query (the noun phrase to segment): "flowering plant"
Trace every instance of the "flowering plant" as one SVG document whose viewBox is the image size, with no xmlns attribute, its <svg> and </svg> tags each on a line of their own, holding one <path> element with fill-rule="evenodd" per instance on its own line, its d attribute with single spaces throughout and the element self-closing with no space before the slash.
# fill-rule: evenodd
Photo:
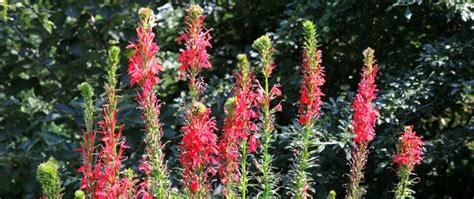
<svg viewBox="0 0 474 199">
<path fill-rule="evenodd" d="M 272 139 L 271 136 L 274 129 L 274 113 L 281 110 L 281 105 L 279 104 L 272 108 L 270 104 L 272 100 L 281 95 L 281 92 L 278 85 L 273 85 L 270 90 L 269 78 L 275 66 L 273 59 L 273 57 L 275 50 L 272 45 L 272 42 L 268 36 L 264 35 L 254 41 L 252 47 L 259 52 L 261 59 L 261 72 L 264 77 L 264 88 L 259 83 L 255 100 L 259 107 L 260 105 L 260 116 L 262 133 L 261 137 L 262 148 L 261 146 L 262 154 L 262 159 L 258 166 L 262 174 L 259 179 L 261 185 L 263 198 L 270 198 L 274 193 L 274 181 L 275 177 L 272 171 L 272 164 L 273 158 L 269 151 Z"/>
<path fill-rule="evenodd" d="M 310 21 L 305 21 L 303 24 L 303 28 L 305 39 L 303 54 L 303 62 L 302 66 L 303 80 L 300 93 L 299 108 L 299 122 L 303 127 L 302 132 L 296 137 L 296 156 L 294 165 L 295 169 L 294 174 L 295 182 L 294 193 L 296 198 L 301 199 L 309 197 L 308 189 L 310 188 L 311 175 L 307 170 L 314 166 L 311 160 L 311 154 L 314 154 L 310 148 L 317 140 L 313 131 L 315 123 L 320 114 L 320 107 L 322 103 L 321 97 L 324 95 L 321 90 L 321 86 L 325 83 L 323 69 L 321 65 L 321 51 L 317 49 L 316 33 L 314 24 Z"/>
<path fill-rule="evenodd" d="M 399 182 L 396 188 L 395 195 L 397 199 L 411 198 L 414 192 L 410 187 L 414 182 L 410 180 L 410 176 L 413 175 L 414 166 L 421 163 L 423 159 L 422 155 L 423 155 L 422 149 L 423 143 L 420 137 L 416 135 L 413 131 L 413 126 L 406 126 L 404 133 L 403 131 L 399 140 L 398 151 L 393 157 L 393 161 L 398 167 L 398 172 Z"/>
<path fill-rule="evenodd" d="M 98 122 L 101 129 L 97 132 L 101 135 L 99 148 L 95 146 L 95 141 L 96 135 L 93 129 L 93 111 L 92 100 L 93 92 L 91 86 L 86 83 L 81 84 L 79 87 L 85 100 L 85 115 L 86 131 L 83 131 L 83 142 L 82 146 L 79 150 L 83 159 L 83 165 L 77 170 L 84 175 L 80 187 L 86 191 L 85 195 L 89 198 L 118 198 L 116 197 L 128 198 L 134 195 L 135 191 L 134 186 L 135 181 L 128 178 L 122 178 L 121 168 L 124 158 L 123 151 L 129 147 L 125 143 L 125 138 L 122 137 L 122 130 L 125 125 L 117 125 L 117 102 L 116 87 L 117 85 L 116 72 L 118 68 L 120 49 L 117 47 L 112 47 L 107 62 L 107 81 L 104 88 L 106 92 L 107 101 L 103 108 L 103 120 Z M 98 155 L 94 155 L 96 150 Z"/>
<path fill-rule="evenodd" d="M 83 176 L 81 183 L 81 189 L 85 189 L 88 194 L 88 197 L 92 197 L 92 191 L 95 186 L 95 182 L 93 169 L 95 161 L 94 155 L 96 133 L 93 128 L 94 119 L 93 112 L 93 97 L 94 93 L 92 88 L 86 81 L 79 86 L 80 90 L 85 102 L 84 107 L 85 111 L 84 118 L 86 126 L 86 130 L 82 130 L 83 139 L 82 146 L 79 150 L 83 158 L 83 165 L 77 171 L 82 172 Z"/>
<path fill-rule="evenodd" d="M 182 138 L 179 144 L 179 159 L 182 169 L 178 178 L 183 186 L 181 192 L 171 188 L 174 182 L 170 177 L 165 156 L 166 145 L 162 142 L 164 131 L 160 118 L 162 105 L 156 88 L 160 83 L 159 73 L 164 70 L 157 57 L 159 50 L 153 29 L 156 25 L 154 12 L 146 7 L 139 10 L 140 21 L 136 29 L 137 39 L 126 47 L 131 50 L 128 66 L 131 87 L 135 87 L 137 94 L 136 99 L 144 124 L 145 136 L 144 140 L 145 148 L 142 160 L 136 167 L 126 168 L 125 163 L 126 140 L 122 135 L 124 125 L 120 125 L 117 116 L 118 112 L 117 77 L 120 49 L 116 47 L 111 47 L 107 61 L 107 74 L 104 88 L 106 99 L 102 109 L 103 118 L 98 122 L 98 130 L 94 129 L 93 88 L 85 82 L 79 86 L 84 99 L 84 118 L 85 126 L 81 148 L 82 164 L 78 171 L 82 175 L 80 190 L 76 191 L 77 198 L 209 198 L 219 195 L 226 198 L 249 198 L 254 197 L 273 198 L 280 194 L 275 165 L 281 164 L 271 151 L 272 145 L 283 136 L 276 136 L 275 114 L 283 108 L 275 99 L 282 95 L 279 84 L 271 84 L 270 79 L 275 69 L 274 56 L 276 51 L 269 36 L 265 35 L 255 40 L 252 46 L 260 57 L 261 83 L 254 74 L 246 54 L 238 54 L 237 59 L 237 70 L 234 75 L 236 81 L 230 97 L 224 105 L 225 118 L 220 133 L 216 119 L 202 98 L 205 81 L 200 77 L 202 70 L 212 68 L 207 50 L 211 45 L 211 35 L 204 25 L 203 9 L 197 5 L 190 5 L 185 18 L 186 29 L 177 40 L 184 45 L 178 58 L 180 78 L 188 79 L 189 93 L 184 100 L 183 109 Z M 309 170 L 315 167 L 316 147 L 332 142 L 321 143 L 320 138 L 325 139 L 319 129 L 323 93 L 321 89 L 325 82 L 324 68 L 322 64 L 322 51 L 319 50 L 315 25 L 310 21 L 303 21 L 304 44 L 302 62 L 302 79 L 297 116 L 295 122 L 297 134 L 291 138 L 290 148 L 294 151 L 292 170 L 283 178 L 283 182 L 291 181 L 289 190 L 294 198 L 302 199 L 311 198 L 314 190 L 313 172 Z M 363 197 L 366 190 L 360 185 L 364 178 L 364 170 L 368 157 L 370 144 L 375 138 L 375 123 L 380 114 L 373 103 L 376 99 L 377 87 L 375 83 L 378 68 L 374 56 L 374 50 L 367 48 L 364 52 L 364 66 L 361 73 L 361 79 L 352 106 L 353 111 L 351 131 L 354 136 L 351 147 L 349 183 L 346 198 L 354 199 Z M 422 139 L 414 133 L 412 126 L 407 126 L 402 134 L 393 159 L 400 179 L 395 191 L 395 198 L 413 197 L 414 191 L 409 188 L 414 183 L 411 179 L 416 164 L 422 164 Z M 44 197 L 60 199 L 62 190 L 56 165 L 43 164 L 38 167 L 38 180 L 42 185 Z M 327 198 L 336 198 L 336 192 L 330 191 Z M 250 176 L 253 168 L 258 172 Z"/>
<path fill-rule="evenodd" d="M 187 10 L 187 14 L 185 18 L 185 24 L 187 28 L 177 40 L 178 43 L 185 42 L 185 48 L 181 50 L 178 60 L 181 64 L 178 71 L 181 71 L 181 76 L 185 76 L 190 79 L 188 83 L 190 91 L 190 95 L 193 99 L 202 93 L 202 80 L 197 77 L 202 68 L 208 69 L 212 67 L 211 63 L 209 61 L 209 56 L 207 52 L 207 48 L 212 46 L 211 45 L 210 41 L 212 37 L 207 29 L 202 26 L 205 18 L 202 14 L 203 12 L 202 8 L 198 5 L 191 5 Z"/>
<path fill-rule="evenodd" d="M 224 121 L 223 134 L 220 139 L 218 147 L 219 151 L 218 156 L 220 164 L 219 173 L 221 176 L 221 182 L 225 185 L 224 194 L 227 198 L 236 198 L 235 189 L 236 182 L 240 181 L 241 198 L 246 198 L 247 184 L 247 150 L 251 153 L 256 151 L 257 148 L 254 135 L 249 134 L 257 129 L 255 125 L 251 120 L 257 115 L 252 108 L 254 103 L 254 94 L 252 90 L 252 85 L 253 75 L 248 62 L 246 54 L 241 54 L 237 56 L 238 62 L 238 67 L 239 71 L 235 73 L 236 81 L 237 86 L 234 91 L 234 97 L 228 99 L 225 106 L 227 116 Z M 241 172 L 239 175 L 239 161 L 241 168 Z M 250 141 L 248 141 L 250 135 Z"/>
<path fill-rule="evenodd" d="M 376 119 L 379 114 L 377 110 L 372 106 L 372 101 L 376 99 L 376 93 L 377 89 L 375 83 L 375 79 L 378 67 L 374 59 L 374 49 L 368 48 L 363 52 L 364 58 L 364 67 L 361 74 L 362 79 L 358 86 L 357 94 L 352 105 L 354 112 L 352 123 L 352 131 L 355 135 L 352 145 L 351 159 L 350 163 L 351 167 L 350 174 L 350 183 L 348 188 L 346 197 L 353 199 L 361 198 L 365 194 L 365 189 L 359 185 L 364 176 L 363 172 L 368 156 L 368 146 L 373 139 L 374 139 L 375 133 L 374 127 Z"/>
<path fill-rule="evenodd" d="M 136 30 L 138 37 L 137 43 L 132 43 L 126 48 L 134 49 L 129 60 L 129 66 L 128 70 L 131 81 L 131 86 L 137 83 L 141 92 L 136 99 L 142 112 L 142 117 L 145 123 L 145 129 L 147 133 L 145 139 L 146 147 L 145 151 L 146 153 L 140 166 L 140 170 L 145 171 L 146 177 L 141 184 L 139 195 L 145 198 L 150 198 L 154 197 L 163 198 L 167 195 L 169 184 L 164 152 L 164 145 L 161 141 L 163 134 L 162 125 L 159 118 L 161 106 L 155 92 L 152 88 L 159 83 L 158 73 L 164 70 L 159 63 L 156 57 L 159 48 L 154 41 L 155 35 L 151 29 L 155 26 L 155 20 L 153 11 L 148 8 L 142 8 L 139 10 L 140 22 Z"/>
<path fill-rule="evenodd" d="M 189 79 L 188 83 L 190 91 L 190 102 L 185 107 L 185 125 L 181 128 L 184 134 L 180 144 L 180 162 L 183 166 L 183 183 L 186 189 L 192 197 L 202 198 L 208 196 L 210 191 L 209 174 L 214 175 L 218 172 L 214 169 L 213 165 L 217 165 L 217 161 L 216 157 L 217 151 L 217 137 L 213 132 L 217 130 L 214 118 L 210 117 L 211 110 L 198 100 L 203 88 L 203 80 L 197 78 L 201 69 L 211 67 L 206 49 L 211 46 L 210 41 L 211 37 L 208 31 L 203 28 L 203 24 L 204 16 L 202 15 L 203 9 L 197 5 L 191 5 L 187 10 L 187 14 L 185 21 L 187 28 L 185 32 L 178 38 L 178 43 L 185 40 L 185 49 L 182 50 L 178 60 L 181 64 L 179 70 Z"/>
</svg>

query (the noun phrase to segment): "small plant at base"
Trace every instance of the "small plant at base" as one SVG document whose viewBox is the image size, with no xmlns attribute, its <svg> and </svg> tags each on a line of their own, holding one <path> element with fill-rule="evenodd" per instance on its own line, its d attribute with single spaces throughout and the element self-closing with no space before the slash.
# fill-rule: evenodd
<svg viewBox="0 0 474 199">
<path fill-rule="evenodd" d="M 37 180 L 41 186 L 44 197 L 48 199 L 58 199 L 62 198 L 62 194 L 61 193 L 63 189 L 61 186 L 61 183 L 60 178 L 58 174 L 58 168 L 57 164 L 52 161 L 54 160 L 50 160 L 46 162 L 39 165 L 37 171 Z"/>
<path fill-rule="evenodd" d="M 74 194 L 74 199 L 86 199 L 86 195 L 85 195 L 84 191 L 80 190 L 76 190 Z"/>
<path fill-rule="evenodd" d="M 142 112 L 142 119 L 144 120 L 146 133 L 145 140 L 146 146 L 143 161 L 139 168 L 145 172 L 146 177 L 140 185 L 139 195 L 145 198 L 153 196 L 159 198 L 165 198 L 168 194 L 168 190 L 170 185 L 168 177 L 168 172 L 166 166 L 164 150 L 164 145 L 161 141 L 163 134 L 162 125 L 159 118 L 161 106 L 153 87 L 159 83 L 157 74 L 163 70 L 156 57 L 159 48 L 154 41 L 155 35 L 152 30 L 155 25 L 154 12 L 148 8 L 141 8 L 139 11 L 140 23 L 136 30 L 138 37 L 138 42 L 130 44 L 127 48 L 133 49 L 132 55 L 129 60 L 129 65 L 128 72 L 131 80 L 130 85 L 138 84 L 140 92 L 136 99 Z"/>
<path fill-rule="evenodd" d="M 333 190 L 331 190 L 328 195 L 327 199 L 336 199 L 336 192 Z"/>
<path fill-rule="evenodd" d="M 274 113 L 281 110 L 281 106 L 280 104 L 270 109 L 270 104 L 272 100 L 281 95 L 281 92 L 278 85 L 273 85 L 270 90 L 269 78 L 275 66 L 273 59 L 275 49 L 272 46 L 272 42 L 268 36 L 264 35 L 254 41 L 252 47 L 259 52 L 261 59 L 261 65 L 262 63 L 261 71 L 264 77 L 265 84 L 263 88 L 260 84 L 256 96 L 256 100 L 260 107 L 262 127 L 262 142 L 261 140 L 262 159 L 258 166 L 258 167 L 263 176 L 259 176 L 259 183 L 261 183 L 262 193 L 261 192 L 263 198 L 271 198 L 275 192 L 274 187 L 275 181 L 275 177 L 272 171 L 272 164 L 273 158 L 269 151 L 272 139 L 271 137 L 274 129 Z"/>
<path fill-rule="evenodd" d="M 413 198 L 412 194 L 415 192 L 409 188 L 414 182 L 409 178 L 413 174 L 414 166 L 417 164 L 421 164 L 423 159 L 422 154 L 423 156 L 422 149 L 423 143 L 421 137 L 417 136 L 413 130 L 413 126 L 406 126 L 404 131 L 399 139 L 399 143 L 397 149 L 397 154 L 394 155 L 393 161 L 398 167 L 398 172 L 399 182 L 396 188 L 395 193 L 395 198 L 398 199 Z"/>
<path fill-rule="evenodd" d="M 351 199 L 356 199 L 361 198 L 365 193 L 365 189 L 359 186 L 364 177 L 363 171 L 368 157 L 368 146 L 374 138 L 375 134 L 374 126 L 377 118 L 379 115 L 378 111 L 372 105 L 372 101 L 376 99 L 376 95 L 377 89 L 375 83 L 375 79 L 378 67 L 375 63 L 374 54 L 374 49 L 368 48 L 363 52 L 364 58 L 364 67 L 361 74 L 362 78 L 361 82 L 358 85 L 358 90 L 352 105 L 354 112 L 351 131 L 355 134 L 355 137 L 352 144 L 352 148 L 350 166 L 351 166 L 349 178 L 350 182 L 347 192 L 346 198 Z"/>
<path fill-rule="evenodd" d="M 309 197 L 308 190 L 311 185 L 311 173 L 308 173 L 308 169 L 315 166 L 311 159 L 311 154 L 316 153 L 310 150 L 311 148 L 317 140 L 316 136 L 313 131 L 316 121 L 320 114 L 320 107 L 322 103 L 321 98 L 324 95 L 321 91 L 321 86 L 325 83 L 323 69 L 321 65 L 321 51 L 317 49 L 316 33 L 314 24 L 310 21 L 305 21 L 303 24 L 303 28 L 305 40 L 303 55 L 303 71 L 303 80 L 300 93 L 301 95 L 299 102 L 300 103 L 299 110 L 300 117 L 299 122 L 302 127 L 303 132 L 298 134 L 295 143 L 296 152 L 294 171 L 295 185 L 294 190 L 295 198 L 300 199 L 305 199 Z"/>
</svg>

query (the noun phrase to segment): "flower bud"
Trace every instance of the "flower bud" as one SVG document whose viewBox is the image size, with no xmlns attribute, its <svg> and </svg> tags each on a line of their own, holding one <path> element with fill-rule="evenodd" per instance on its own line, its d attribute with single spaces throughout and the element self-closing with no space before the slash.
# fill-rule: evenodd
<svg viewBox="0 0 474 199">
<path fill-rule="evenodd" d="M 194 20 L 200 17 L 201 15 L 202 17 L 203 10 L 200 6 L 196 4 L 192 4 L 192 6 L 191 4 L 187 10 L 188 16 L 191 20 Z"/>
<path fill-rule="evenodd" d="M 153 10 L 149 8 L 140 8 L 138 12 L 138 13 L 140 17 L 140 22 L 141 24 L 145 29 L 152 28 L 156 25 L 155 22 L 155 16 Z"/>
</svg>

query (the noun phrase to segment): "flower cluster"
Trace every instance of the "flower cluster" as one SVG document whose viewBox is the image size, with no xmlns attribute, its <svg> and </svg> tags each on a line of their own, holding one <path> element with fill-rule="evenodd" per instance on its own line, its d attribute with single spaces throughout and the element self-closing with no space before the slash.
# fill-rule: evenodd
<svg viewBox="0 0 474 199">
<path fill-rule="evenodd" d="M 422 147 L 423 143 L 420 137 L 416 135 L 413 131 L 413 126 L 406 126 L 405 129 L 400 138 L 400 143 L 398 149 L 398 153 L 394 156 L 393 161 L 400 167 L 405 166 L 411 170 L 415 164 L 421 164 L 422 159 Z"/>
<path fill-rule="evenodd" d="M 396 153 L 393 158 L 393 162 L 399 166 L 397 173 L 399 178 L 399 182 L 396 188 L 395 193 L 395 198 L 400 199 L 413 198 L 414 191 L 409 187 L 417 182 L 410 179 L 410 178 L 416 164 L 421 164 L 423 158 L 422 149 L 423 143 L 420 136 L 417 136 L 413 131 L 413 126 L 406 126 L 404 131 L 401 136 L 399 140 L 397 155 Z"/>
<path fill-rule="evenodd" d="M 374 51 L 369 48 L 364 51 L 365 63 L 365 67 L 364 67 L 361 75 L 362 79 L 358 86 L 358 90 L 353 103 L 352 108 L 355 112 L 354 113 L 352 122 L 353 130 L 355 137 L 354 141 L 357 143 L 369 142 L 373 140 L 375 135 L 374 125 L 379 114 L 377 110 L 372 106 L 372 101 L 376 99 L 376 95 L 377 89 L 375 83 L 375 78 L 377 71 L 378 66 L 374 62 Z"/>
<path fill-rule="evenodd" d="M 161 141 L 163 134 L 162 126 L 159 119 L 161 106 L 155 93 L 152 88 L 159 83 L 159 79 L 156 75 L 163 70 L 156 57 L 159 48 L 154 41 L 155 36 L 151 29 L 155 26 L 154 12 L 148 8 L 141 8 L 139 11 L 140 19 L 140 23 L 136 30 L 138 37 L 137 43 L 131 43 L 128 48 L 133 49 L 132 54 L 129 60 L 129 66 L 128 70 L 131 81 L 131 86 L 137 83 L 141 91 L 137 98 L 137 101 L 142 112 L 142 118 L 145 122 L 147 134 L 145 138 L 146 148 L 146 153 L 139 169 L 145 172 L 147 178 L 142 181 L 139 192 L 143 197 L 154 195 L 159 198 L 165 197 L 167 188 L 169 184 L 167 174 L 166 164 L 164 160 L 163 145 Z"/>
<path fill-rule="evenodd" d="M 313 22 L 307 21 L 303 24 L 305 35 L 305 47 L 303 53 L 303 71 L 302 69 L 303 77 L 303 81 L 300 92 L 301 96 L 299 101 L 300 105 L 298 110 L 300 115 L 299 122 L 304 125 L 311 126 L 314 121 L 320 114 L 320 107 L 322 103 L 321 98 L 324 94 L 322 93 L 321 88 L 325 81 L 324 79 L 323 68 L 321 65 L 321 56 L 322 52 L 319 50 L 317 50 L 317 44 L 315 28 Z"/>
<path fill-rule="evenodd" d="M 123 125 L 120 126 L 118 132 L 115 130 L 117 126 L 116 119 L 116 110 L 111 111 L 106 106 L 104 109 L 104 121 L 100 121 L 98 122 L 101 129 L 99 132 L 103 135 L 100 141 L 103 141 L 103 145 L 99 153 L 99 158 L 100 162 L 96 165 L 95 170 L 95 177 L 97 180 L 97 186 L 95 191 L 95 195 L 101 196 L 105 196 L 118 197 L 121 193 L 122 188 L 119 175 L 122 161 L 124 159 L 123 155 L 123 150 L 127 147 L 124 140 L 121 137 Z M 112 114 L 109 117 L 109 111 Z"/>
<path fill-rule="evenodd" d="M 95 160 L 93 155 L 95 147 L 95 139 L 96 135 L 95 132 L 88 132 L 83 130 L 82 132 L 83 136 L 83 140 L 81 148 L 79 148 L 83 161 L 82 166 L 77 170 L 83 174 L 83 177 L 81 181 L 81 189 L 85 189 L 87 193 L 91 193 L 94 187 L 94 180 L 95 182 L 94 176 L 93 167 Z"/>
<path fill-rule="evenodd" d="M 364 67 L 361 74 L 362 79 L 358 86 L 357 94 L 355 97 L 352 107 L 354 113 L 352 123 L 352 130 L 355 135 L 354 141 L 352 145 L 351 158 L 350 162 L 351 168 L 349 177 L 350 179 L 350 183 L 347 192 L 347 198 L 361 198 L 365 193 L 365 189 L 359 186 L 360 182 L 363 180 L 364 176 L 363 170 L 367 161 L 368 155 L 368 146 L 374 138 L 375 134 L 374 126 L 377 118 L 379 115 L 378 111 L 372 105 L 372 101 L 376 99 L 376 91 L 375 78 L 377 70 L 377 64 L 375 64 L 374 55 L 374 49 L 368 48 L 363 52 L 364 58 Z"/>
<path fill-rule="evenodd" d="M 103 119 L 98 122 L 100 130 L 94 130 L 93 92 L 92 87 L 86 83 L 79 86 L 85 101 L 84 125 L 82 145 L 79 149 L 83 162 L 78 172 L 82 174 L 81 190 L 76 191 L 77 198 L 168 198 L 172 197 L 210 198 L 212 189 L 211 182 L 218 172 L 222 189 L 216 188 L 213 192 L 226 198 L 247 198 L 249 181 L 259 183 L 257 188 L 250 190 L 250 193 L 260 192 L 255 196 L 265 198 L 274 198 L 277 193 L 277 179 L 273 165 L 273 155 L 269 152 L 274 141 L 275 123 L 275 114 L 282 109 L 281 104 L 272 102 L 282 95 L 279 84 L 270 84 L 271 74 L 275 68 L 274 57 L 275 51 L 270 37 L 265 35 L 255 40 L 252 46 L 259 54 L 263 81 L 259 82 L 252 72 L 246 54 L 237 55 L 238 69 L 235 75 L 236 85 L 225 105 L 226 116 L 223 123 L 222 134 L 218 143 L 216 119 L 211 116 L 211 109 L 206 106 L 202 97 L 203 81 L 199 76 L 202 69 L 210 68 L 209 56 L 206 49 L 211 47 L 209 31 L 203 27 L 204 16 L 202 8 L 197 5 L 191 5 L 187 10 L 185 21 L 187 29 L 178 39 L 178 43 L 184 41 L 185 47 L 178 58 L 180 74 L 187 76 L 190 93 L 183 106 L 184 118 L 182 129 L 183 136 L 179 145 L 179 161 L 182 166 L 182 176 L 183 192 L 174 194 L 166 165 L 165 154 L 165 144 L 160 140 L 164 137 L 163 126 L 160 120 L 161 105 L 156 88 L 159 84 L 158 74 L 163 70 L 156 55 L 160 49 L 154 41 L 155 15 L 151 9 L 143 8 L 139 10 L 140 23 L 136 29 L 138 39 L 127 46 L 132 52 L 129 60 L 128 71 L 131 86 L 135 86 L 138 93 L 136 98 L 145 126 L 145 152 L 138 169 L 143 172 L 140 176 L 132 169 L 123 168 L 123 162 L 126 158 L 124 153 L 128 147 L 122 133 L 124 126 L 117 123 L 118 99 L 116 92 L 120 48 L 114 47 L 109 50 L 107 76 L 105 87 L 106 101 L 102 109 Z M 310 198 L 313 182 L 311 168 L 315 167 L 316 146 L 334 142 L 319 142 L 316 125 L 320 115 L 323 93 L 321 89 L 325 82 L 322 64 L 322 53 L 318 48 L 315 26 L 311 21 L 306 21 L 302 24 L 305 38 L 303 53 L 302 70 L 303 80 L 301 86 L 297 120 L 295 134 L 290 145 L 294 152 L 293 168 L 288 174 L 292 182 L 288 194 L 298 199 Z M 352 142 L 349 181 L 346 199 L 364 198 L 365 190 L 360 184 L 364 178 L 364 170 L 368 157 L 370 144 L 375 138 L 375 123 L 379 113 L 372 104 L 376 97 L 377 89 L 375 82 L 378 67 L 374 58 L 374 50 L 367 48 L 364 52 L 364 64 L 358 89 L 352 105 L 354 112 L 351 131 L 355 136 Z M 411 197 L 414 192 L 409 187 L 416 181 L 410 180 L 414 166 L 422 163 L 422 139 L 413 132 L 413 126 L 407 126 L 401 136 L 397 154 L 393 155 L 393 161 L 398 167 L 397 173 L 400 181 L 395 192 L 395 198 Z M 47 164 L 41 164 L 38 169 L 38 181 L 41 183 L 44 195 L 49 198 L 60 198 L 62 190 L 57 168 Z M 249 179 L 249 168 L 258 169 L 254 179 Z M 327 198 L 336 198 L 336 193 L 332 190 Z M 258 151 L 258 155 L 247 155 Z"/>
<path fill-rule="evenodd" d="M 209 56 L 207 52 L 206 48 L 211 47 L 210 41 L 212 37 L 207 29 L 203 27 L 203 23 L 205 18 L 202 14 L 203 12 L 202 8 L 198 5 L 191 5 L 187 10 L 187 15 L 185 18 L 185 23 L 187 28 L 177 40 L 178 43 L 185 42 L 185 49 L 181 49 L 181 53 L 177 60 L 182 64 L 179 68 L 181 75 L 184 74 L 189 78 L 189 84 L 190 90 L 192 97 L 199 94 L 202 90 L 202 82 L 196 78 L 202 68 L 211 68 L 211 64 L 209 61 Z"/>
<path fill-rule="evenodd" d="M 238 171 L 240 159 L 246 158 L 246 154 L 241 154 L 239 148 L 248 146 L 242 146 L 243 141 L 247 142 L 250 132 L 256 130 L 256 125 L 251 120 L 256 114 L 252 109 L 254 94 L 251 89 L 253 77 L 245 54 L 238 55 L 238 65 L 239 71 L 235 74 L 237 87 L 234 91 L 235 97 L 229 98 L 225 107 L 227 116 L 224 121 L 223 134 L 219 142 L 218 147 L 219 151 L 218 155 L 218 159 L 220 163 L 219 172 L 222 184 L 226 185 L 224 191 L 224 195 L 231 198 L 235 197 L 233 190 L 235 184 L 240 178 Z M 249 148 L 250 153 L 255 152 L 256 148 L 255 136 L 251 135 L 251 140 Z"/>
<path fill-rule="evenodd" d="M 187 123 L 181 128 L 184 134 L 180 146 L 181 152 L 179 161 L 184 166 L 183 176 L 183 182 L 186 188 L 193 194 L 201 195 L 206 195 L 210 188 L 208 182 L 209 174 L 215 175 L 216 172 L 212 165 L 217 165 L 218 160 L 214 157 L 218 153 L 217 146 L 217 137 L 214 132 L 217 130 L 215 121 L 210 116 L 210 109 L 206 108 L 201 102 L 194 102 L 191 109 L 187 109 L 186 112 Z"/>
<path fill-rule="evenodd" d="M 156 53 L 159 51 L 159 47 L 157 45 L 154 41 L 155 35 L 152 30 L 154 26 L 154 15 L 152 10 L 148 8 L 142 8 L 138 11 L 141 18 L 140 25 L 136 29 L 138 39 L 137 43 L 131 43 L 126 47 L 129 49 L 133 49 L 132 54 L 129 60 L 128 72 L 131 80 L 129 85 L 133 86 L 136 82 L 142 89 L 142 96 L 149 96 L 152 89 L 155 84 L 159 83 L 159 79 L 156 75 L 163 70 L 163 68 L 155 57 Z"/>
</svg>

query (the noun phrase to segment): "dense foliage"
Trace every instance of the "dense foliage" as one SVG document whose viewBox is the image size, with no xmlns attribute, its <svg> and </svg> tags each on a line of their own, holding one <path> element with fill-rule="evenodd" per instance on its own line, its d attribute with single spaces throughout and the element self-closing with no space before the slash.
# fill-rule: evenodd
<svg viewBox="0 0 474 199">
<path fill-rule="evenodd" d="M 314 21 L 318 35 L 318 49 L 322 51 L 325 79 L 320 116 L 316 125 L 319 132 L 315 164 L 311 171 L 316 197 L 324 199 L 332 188 L 339 197 L 344 195 L 347 183 L 352 135 L 349 131 L 353 112 L 351 108 L 358 82 L 363 50 L 369 46 L 376 50 L 378 72 L 376 80 L 379 89 L 375 103 L 380 114 L 376 122 L 375 134 L 365 171 L 364 183 L 368 198 L 392 197 L 397 180 L 397 165 L 391 164 L 399 137 L 405 125 L 414 125 L 416 133 L 424 138 L 424 161 L 414 169 L 420 181 L 411 187 L 419 198 L 440 197 L 467 198 L 474 196 L 474 190 L 467 185 L 474 184 L 473 164 L 474 136 L 473 110 L 474 102 L 474 38 L 474 9 L 471 3 L 439 3 L 404 1 L 395 2 L 343 0 L 337 1 L 312 1 L 298 0 L 276 1 L 235 1 L 200 1 L 206 16 L 205 27 L 210 27 L 213 40 L 209 53 L 213 67 L 202 74 L 207 84 L 203 90 L 202 96 L 220 130 L 225 117 L 224 102 L 230 97 L 235 79 L 231 75 L 237 65 L 235 57 L 242 52 L 250 54 L 250 66 L 262 65 L 258 58 L 259 54 L 251 45 L 255 39 L 266 33 L 272 38 L 276 66 L 269 80 L 272 85 L 280 82 L 283 96 L 273 102 L 272 107 L 281 100 L 282 112 L 275 112 L 276 122 L 270 149 L 271 154 L 278 152 L 272 163 L 278 187 L 292 184 L 290 176 L 293 140 L 303 127 L 297 121 L 299 90 L 302 81 L 301 64 L 304 37 L 301 26 L 304 20 Z M 138 41 L 135 30 L 139 17 L 136 13 L 141 6 L 153 7 L 156 14 L 155 42 L 160 46 L 159 59 L 164 71 L 159 74 L 160 82 L 158 91 L 161 102 L 161 118 L 167 164 L 174 187 L 182 188 L 179 182 L 179 144 L 182 137 L 183 102 L 189 86 L 179 76 L 179 45 L 175 41 L 185 29 L 183 23 L 186 3 L 152 3 L 145 1 L 127 4 L 120 1 L 36 1 L 8 1 L 7 9 L 2 8 L 0 34 L 0 198 L 35 198 L 42 194 L 35 171 L 38 166 L 52 157 L 58 161 L 58 170 L 66 198 L 72 198 L 74 191 L 79 188 L 81 179 L 77 172 L 82 163 L 79 150 L 83 135 L 80 129 L 85 129 L 82 96 L 76 86 L 85 81 L 89 82 L 95 91 L 93 105 L 97 113 L 106 102 L 104 77 L 110 46 L 116 45 L 123 50 L 118 70 L 118 101 L 117 124 L 126 124 L 123 133 L 129 147 L 124 153 L 129 157 L 123 164 L 137 171 L 145 150 L 143 123 L 135 99 L 137 92 L 131 87 L 126 64 L 132 51 L 125 48 L 131 41 Z M 279 195 L 288 195 L 290 191 L 284 187 L 278 190 Z M 251 172 L 256 172 L 257 168 L 250 167 Z"/>
</svg>

